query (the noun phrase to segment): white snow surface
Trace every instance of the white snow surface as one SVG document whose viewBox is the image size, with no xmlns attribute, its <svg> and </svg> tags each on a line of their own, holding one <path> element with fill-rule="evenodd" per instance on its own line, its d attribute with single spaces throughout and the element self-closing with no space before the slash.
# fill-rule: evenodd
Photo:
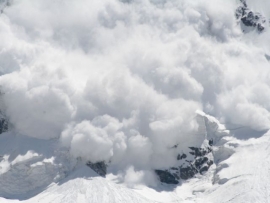
<svg viewBox="0 0 270 203">
<path fill-rule="evenodd" d="M 270 4 L 267 0 L 247 1 L 249 8 L 260 13 L 267 19 L 265 30 L 259 34 L 256 29 L 244 34 L 234 12 L 241 2 L 237 0 L 96 0 L 0 0 L 0 114 L 5 116 L 9 123 L 9 131 L 0 135 L 0 202 L 89 202 L 93 203 L 114 202 L 197 202 L 202 203 L 241 202 L 264 203 L 270 202 L 269 193 L 270 167 L 269 163 L 270 113 L 270 36 L 269 32 Z M 188 153 L 188 147 L 202 147 L 208 139 L 213 139 L 215 144 L 211 157 L 214 163 L 206 174 L 197 176 L 176 186 L 160 184 L 153 169 L 164 169 L 179 164 L 176 158 L 179 153 Z M 86 161 L 104 161 L 109 165 L 107 178 L 102 178 L 85 165 Z"/>
<path fill-rule="evenodd" d="M 65 202 L 106 203 L 128 202 L 135 203 L 143 202 L 156 203 L 185 202 L 212 203 L 239 202 L 252 202 L 256 203 L 269 202 L 270 198 L 269 192 L 270 186 L 268 181 L 270 177 L 269 152 L 270 133 L 268 132 L 259 138 L 251 138 L 247 140 L 241 140 L 229 135 L 221 124 L 215 118 L 198 111 L 199 120 L 206 117 L 213 129 L 217 129 L 216 134 L 223 134 L 222 139 L 217 143 L 222 143 L 222 145 L 216 146 L 213 152 L 215 163 L 205 175 L 198 175 L 194 178 L 187 181 L 183 181 L 176 186 L 157 183 L 150 187 L 137 180 L 139 175 L 132 168 L 130 180 L 126 184 L 120 176 L 109 172 L 106 178 L 101 177 L 80 161 L 73 163 L 67 152 L 63 151 L 61 153 L 56 146 L 55 141 L 47 141 L 15 135 L 8 133 L 0 134 L 1 146 L 0 151 L 2 155 L 11 152 L 9 157 L 0 162 L 1 169 L 9 165 L 7 170 L 1 172 L 0 179 L 0 186 L 1 202 L 25 202 L 29 203 L 42 202 L 50 202 L 61 203 Z M 207 135 L 207 126 L 202 122 L 198 122 L 200 124 L 199 133 Z M 26 148 L 31 150 L 26 152 Z"/>
<path fill-rule="evenodd" d="M 42 202 L 46 203 L 51 202 L 77 202 L 88 203 L 107 202 L 116 203 L 120 202 L 149 203 L 155 202 L 146 198 L 130 189 L 118 184 L 114 183 L 96 175 L 89 167 L 85 166 L 78 170 L 73 173 L 68 179 L 65 179 L 57 184 L 52 184 L 44 191 L 37 196 L 25 202 Z"/>
<path fill-rule="evenodd" d="M 60 181 L 56 183 L 52 183 L 38 192 L 38 195 L 29 198 L 29 195 L 24 198 L 20 197 L 21 202 L 27 202 L 31 203 L 38 202 L 82 202 L 93 203 L 106 202 L 110 203 L 117 202 L 150 202 L 162 202 L 166 203 L 173 202 L 223 203 L 232 202 L 238 203 L 243 202 L 266 203 L 270 201 L 270 196 L 269 191 L 270 187 L 269 183 L 270 173 L 270 156 L 269 149 L 270 133 L 267 133 L 260 138 L 241 141 L 231 137 L 226 144 L 228 148 L 229 146 L 235 150 L 234 154 L 224 161 L 220 162 L 217 166 L 218 170 L 213 170 L 208 172 L 202 176 L 198 176 L 175 187 L 168 185 L 161 185 L 151 188 L 141 185 L 134 188 L 127 187 L 125 184 L 116 182 L 114 176 L 110 175 L 106 178 L 99 177 L 96 173 L 86 166 L 80 166 Z M 16 200 L 10 200 L 1 198 L 1 202 L 19 202 Z M 1 183 L 0 191 L 6 187 Z M 37 177 L 39 182 L 42 177 Z M 36 176 L 40 175 L 34 172 Z"/>
</svg>

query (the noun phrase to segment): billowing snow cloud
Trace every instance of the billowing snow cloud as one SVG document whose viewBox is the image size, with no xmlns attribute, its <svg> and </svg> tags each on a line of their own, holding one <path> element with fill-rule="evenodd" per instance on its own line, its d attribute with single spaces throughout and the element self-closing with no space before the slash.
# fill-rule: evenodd
<svg viewBox="0 0 270 203">
<path fill-rule="evenodd" d="M 268 27 L 260 35 L 256 31 L 243 34 L 235 18 L 234 12 L 238 5 L 237 1 L 210 0 L 206 5 L 204 1 L 174 0 L 148 1 L 134 0 L 130 1 L 108 0 L 101 1 L 71 0 L 64 1 L 60 0 L 13 0 L 4 9 L 0 17 L 0 79 L 2 108 L 15 130 L 21 134 L 42 139 L 59 138 L 62 145 L 69 149 L 72 156 L 95 162 L 104 160 L 121 169 L 127 168 L 133 165 L 136 170 L 146 170 L 157 167 L 173 166 L 175 162 L 175 151 L 169 149 L 178 144 L 182 150 L 189 146 L 199 145 L 196 133 L 198 126 L 195 117 L 198 109 L 220 118 L 226 123 L 249 127 L 258 131 L 270 128 L 270 110 L 269 99 L 270 64 L 266 56 L 270 54 L 270 38 Z M 134 168 L 128 168 L 127 177 L 132 178 Z"/>
</svg>

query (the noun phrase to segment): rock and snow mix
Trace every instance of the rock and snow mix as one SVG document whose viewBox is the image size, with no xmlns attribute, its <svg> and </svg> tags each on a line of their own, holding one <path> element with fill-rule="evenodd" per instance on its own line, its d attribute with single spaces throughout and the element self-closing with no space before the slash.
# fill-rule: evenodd
<svg viewBox="0 0 270 203">
<path fill-rule="evenodd" d="M 113 182 L 123 183 L 127 186 L 135 188 L 140 184 L 160 189 L 153 191 L 149 187 L 143 195 L 154 194 L 159 197 L 158 191 L 167 189 L 159 182 L 181 184 L 167 197 L 173 201 L 204 201 L 204 194 L 209 194 L 209 202 L 220 202 L 228 185 L 231 191 L 227 201 L 233 198 L 238 201 L 248 189 L 244 187 L 241 193 L 234 192 L 240 176 L 248 184 L 254 180 L 241 174 L 247 174 L 238 170 L 237 163 L 256 168 L 250 159 L 241 162 L 241 156 L 250 155 L 260 157 L 260 153 L 267 153 L 267 149 L 252 150 L 252 155 L 245 150 L 250 148 L 250 143 L 256 142 L 255 146 L 259 147 L 267 135 L 261 137 L 270 127 L 270 65 L 269 4 L 263 0 L 254 1 L 218 0 L 144 0 L 106 0 L 102 1 L 72 0 L 0 0 L 0 134 L 0 197 L 20 199 L 27 199 L 43 191 L 40 201 L 51 201 L 58 196 L 57 202 L 66 202 L 65 195 L 71 192 L 72 201 L 98 202 L 107 200 L 94 195 L 92 199 L 87 194 L 99 184 L 112 191 L 109 196 L 115 196 L 114 201 L 135 202 L 151 202 L 146 197 L 136 196 L 133 190 L 123 187 L 126 197 L 120 195 L 121 187 Z M 103 177 L 108 172 L 113 180 L 98 178 L 83 172 L 77 172 L 82 167 L 85 171 L 85 163 Z M 258 198 L 252 202 L 263 202 L 267 196 L 266 191 L 261 198 L 251 193 L 250 198 Z M 85 176 L 97 182 L 89 183 Z M 81 187 L 83 191 L 76 190 L 71 187 Z M 77 177 L 70 178 L 76 171 Z M 215 196 L 215 190 L 221 197 Z M 266 182 L 262 187 L 268 188 Z M 38 199 L 30 199 L 33 203 Z M 44 189 L 51 184 L 50 188 Z"/>
</svg>

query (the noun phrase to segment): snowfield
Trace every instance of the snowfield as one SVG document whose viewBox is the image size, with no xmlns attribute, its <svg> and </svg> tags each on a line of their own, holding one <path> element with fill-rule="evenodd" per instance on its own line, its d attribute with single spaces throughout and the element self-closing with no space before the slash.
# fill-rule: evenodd
<svg viewBox="0 0 270 203">
<path fill-rule="evenodd" d="M 0 0 L 0 202 L 57 203 L 75 202 L 96 203 L 173 203 L 177 202 L 198 203 L 270 203 L 270 165 L 269 161 L 270 117 L 270 3 L 263 0 L 195 0 L 91 0 Z"/>
</svg>

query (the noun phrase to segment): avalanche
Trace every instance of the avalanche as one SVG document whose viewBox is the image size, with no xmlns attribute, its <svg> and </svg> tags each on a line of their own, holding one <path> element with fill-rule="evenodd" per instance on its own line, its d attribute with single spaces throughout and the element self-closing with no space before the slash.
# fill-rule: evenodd
<svg viewBox="0 0 270 203">
<path fill-rule="evenodd" d="M 85 202 L 89 203 L 112 202 L 203 202 L 215 203 L 226 202 L 270 202 L 268 180 L 270 167 L 269 163 L 270 93 L 270 37 L 269 32 L 270 4 L 263 0 L 254 1 L 248 0 L 199 0 L 195 1 L 183 0 L 75 0 L 0 0 L 0 192 L 0 202 Z"/>
</svg>

